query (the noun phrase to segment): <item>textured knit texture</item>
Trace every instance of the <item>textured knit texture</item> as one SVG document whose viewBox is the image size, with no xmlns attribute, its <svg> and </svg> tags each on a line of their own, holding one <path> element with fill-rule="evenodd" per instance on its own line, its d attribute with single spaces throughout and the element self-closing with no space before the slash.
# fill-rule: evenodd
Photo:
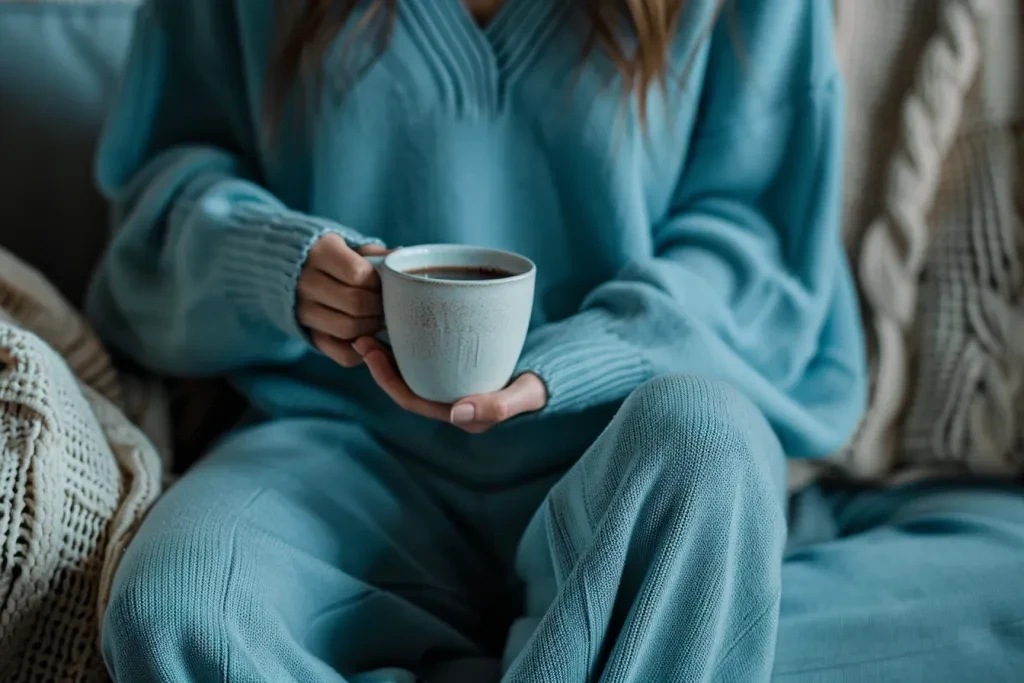
<svg viewBox="0 0 1024 683">
<path fill-rule="evenodd" d="M 107 679 L 98 650 L 99 618 L 105 610 L 112 574 L 133 531 L 160 489 L 161 461 L 149 440 L 127 420 L 123 411 L 121 384 L 106 354 L 81 320 L 42 277 L 0 249 L 0 680 L 12 683 L 53 680 L 102 681 Z"/>
<path fill-rule="evenodd" d="M 727 20 L 706 36 L 716 1 L 692 1 L 672 58 L 677 71 L 692 64 L 686 84 L 670 79 L 666 96 L 655 89 L 646 133 L 615 91 L 615 72 L 599 57 L 578 70 L 580 22 L 567 1 L 510 0 L 486 31 L 475 25 L 460 0 L 400 3 L 399 22 L 387 51 L 352 82 L 352 52 L 327 58 L 321 99 L 305 125 L 309 143 L 287 124 L 272 141 L 260 125 L 260 93 L 272 26 L 271 1 L 227 5 L 190 0 L 156 0 L 141 10 L 136 42 L 98 163 L 100 183 L 117 206 L 119 230 L 90 293 L 90 313 L 104 339 L 154 370 L 191 375 L 229 373 L 257 408 L 270 415 L 330 415 L 359 422 L 376 434 L 386 434 L 454 476 L 498 482 L 568 463 L 588 446 L 629 391 L 650 378 L 672 372 L 697 372 L 743 387 L 769 419 L 791 457 L 819 458 L 840 447 L 862 413 L 866 386 L 858 306 L 838 234 L 843 103 L 831 37 L 831 2 L 740 2 L 734 28 L 745 37 L 739 54 Z M 399 410 L 374 384 L 365 369 L 344 370 L 310 348 L 294 318 L 295 283 L 310 245 L 331 230 L 357 246 L 376 239 L 391 245 L 437 242 L 473 243 L 516 250 L 538 263 L 537 299 L 520 370 L 537 372 L 547 384 L 550 402 L 542 413 L 475 438 Z"/>
<path fill-rule="evenodd" d="M 125 556 L 117 576 L 104 632 L 104 652 L 117 682 L 381 681 L 385 682 L 514 683 L 763 681 L 771 674 L 785 532 L 784 456 L 771 429 L 755 406 L 727 385 L 690 377 L 666 377 L 636 390 L 606 431 L 569 472 L 487 492 L 457 484 L 380 443 L 356 425 L 317 419 L 277 420 L 235 433 L 157 503 Z"/>
<path fill-rule="evenodd" d="M 370 436 L 357 425 L 322 419 L 279 420 L 248 428 L 227 439 L 158 502 L 126 554 L 115 581 L 104 633 L 104 653 L 118 682 L 243 683 L 301 681 L 364 683 L 620 683 L 840 683 L 844 682 L 1017 683 L 1024 666 L 1024 595 L 1020 590 L 1020 558 L 1024 550 L 1024 496 L 1010 486 L 930 484 L 880 490 L 810 487 L 794 498 L 786 540 L 784 454 L 758 409 L 732 388 L 700 378 L 676 376 L 653 381 L 633 394 L 605 432 L 571 470 L 498 489 L 458 483 Z"/>
<path fill-rule="evenodd" d="M 839 459 L 846 474 L 876 479 L 894 474 L 957 473 L 1018 476 L 1024 465 L 1024 424 L 1021 420 L 1024 335 L 1019 303 L 1024 281 L 1021 167 L 1024 63 L 1021 50 L 1024 27 L 1019 2 L 852 0 L 838 3 L 839 59 L 853 104 L 848 117 L 844 231 L 858 268 L 873 356 L 871 408 L 852 444 Z"/>
</svg>

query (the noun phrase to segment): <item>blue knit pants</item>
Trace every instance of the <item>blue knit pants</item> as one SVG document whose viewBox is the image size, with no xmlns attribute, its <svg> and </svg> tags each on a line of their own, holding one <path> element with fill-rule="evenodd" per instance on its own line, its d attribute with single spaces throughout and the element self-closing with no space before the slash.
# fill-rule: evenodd
<svg viewBox="0 0 1024 683">
<path fill-rule="evenodd" d="M 627 401 L 607 430 L 569 471 L 490 490 L 448 478 L 415 459 L 397 457 L 357 426 L 322 420 L 272 421 L 234 434 L 169 491 L 147 518 L 117 574 L 103 635 L 104 658 L 117 682 L 300 681 L 506 683 L 765 681 L 1016 681 L 1024 669 L 1024 592 L 1019 588 L 1024 556 L 1024 496 L 1009 488 L 933 486 L 886 492 L 832 491 L 818 486 L 796 499 L 788 547 L 784 461 L 779 444 L 758 410 L 734 390 L 706 380 L 673 376 L 648 383 Z"/>
</svg>

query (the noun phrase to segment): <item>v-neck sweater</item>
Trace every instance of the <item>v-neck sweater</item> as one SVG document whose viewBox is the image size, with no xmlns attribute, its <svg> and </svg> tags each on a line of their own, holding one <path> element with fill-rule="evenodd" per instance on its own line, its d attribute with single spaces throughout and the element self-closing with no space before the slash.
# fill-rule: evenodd
<svg viewBox="0 0 1024 683">
<path fill-rule="evenodd" d="M 659 374 L 697 374 L 725 381 L 759 405 L 792 457 L 821 457 L 844 443 L 863 409 L 866 390 L 864 352 L 857 302 L 839 234 L 843 102 L 831 38 L 831 0 L 764 0 L 737 4 L 732 16 L 715 19 L 716 0 L 690 1 L 670 51 L 672 77 L 650 88 L 646 120 L 622 93 L 621 76 L 600 50 L 581 63 L 587 24 L 569 0 L 507 0 L 497 16 L 482 29 L 459 0 L 402 0 L 389 42 L 372 58 L 369 43 L 345 30 L 323 60 L 318 97 L 293 108 L 276 135 L 268 135 L 261 115 L 264 80 L 275 27 L 271 1 L 212 3 L 202 0 L 155 0 L 140 10 L 135 44 L 98 160 L 99 184 L 117 207 L 116 234 L 91 289 L 88 310 L 103 338 L 148 367 L 176 375 L 228 375 L 260 412 L 271 417 L 320 416 L 353 420 L 435 466 L 479 480 L 543 470 L 578 456 L 629 392 Z M 534 372 L 545 382 L 550 397 L 544 410 L 477 436 L 406 413 L 389 401 L 363 368 L 343 370 L 313 348 L 295 319 L 296 283 L 310 246 L 327 232 L 339 233 L 355 248 L 375 241 L 392 246 L 445 242 L 475 244 L 521 252 L 538 265 L 534 314 L 518 372 Z"/>
</svg>

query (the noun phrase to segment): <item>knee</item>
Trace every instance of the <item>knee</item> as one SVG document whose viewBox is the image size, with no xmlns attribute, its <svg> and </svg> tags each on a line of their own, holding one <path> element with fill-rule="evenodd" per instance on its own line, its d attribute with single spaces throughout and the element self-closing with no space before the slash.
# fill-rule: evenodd
<svg viewBox="0 0 1024 683">
<path fill-rule="evenodd" d="M 666 376 L 649 382 L 635 390 L 606 431 L 557 494 L 568 501 L 578 494 L 585 502 L 588 522 L 607 517 L 630 518 L 656 529 L 684 528 L 699 520 L 729 537 L 733 525 L 740 525 L 773 558 L 785 536 L 785 464 L 781 446 L 761 412 L 748 398 L 726 384 L 700 377 Z"/>
<path fill-rule="evenodd" d="M 633 450 L 639 458 L 645 452 L 659 467 L 689 479 L 696 477 L 706 479 L 707 484 L 735 485 L 738 475 L 749 475 L 752 469 L 765 476 L 783 467 L 783 455 L 777 439 L 760 410 L 747 397 L 727 383 L 699 376 L 671 375 L 651 380 L 635 390 L 623 406 L 620 418 L 637 443 Z"/>
<path fill-rule="evenodd" d="M 637 424 L 647 432 L 646 437 L 681 447 L 700 446 L 702 450 L 720 450 L 709 447 L 727 443 L 733 446 L 764 439 L 764 419 L 760 411 L 747 397 L 727 383 L 699 376 L 683 375 L 667 375 L 648 381 L 633 392 L 623 407 L 626 419 Z"/>
<path fill-rule="evenodd" d="M 149 520 L 128 549 L 116 574 L 103 622 L 102 643 L 104 658 L 115 680 L 187 680 L 203 672 L 219 672 L 222 643 L 228 620 L 223 604 L 231 561 L 231 540 L 228 525 L 222 522 L 180 524 L 172 530 L 164 529 L 158 520 Z"/>
</svg>

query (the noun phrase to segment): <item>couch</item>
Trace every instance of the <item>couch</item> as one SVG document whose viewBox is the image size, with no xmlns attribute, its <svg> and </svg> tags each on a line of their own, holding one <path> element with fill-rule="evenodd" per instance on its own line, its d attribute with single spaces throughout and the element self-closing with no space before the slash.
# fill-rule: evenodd
<svg viewBox="0 0 1024 683">
<path fill-rule="evenodd" d="M 117 86 L 119 71 L 130 43 L 135 2 L 72 2 L 52 3 L 0 1 L 0 203 L 4 226 L 0 243 L 41 269 L 73 303 L 81 302 L 90 272 L 107 239 L 107 211 L 92 183 L 92 159 L 107 106 Z"/>
<path fill-rule="evenodd" d="M 836 0 L 839 59 L 847 80 L 849 103 L 844 235 L 861 286 L 873 371 L 871 408 L 852 442 L 827 465 L 854 476 L 881 481 L 935 470 L 1018 477 L 1024 470 L 1024 193 L 1021 183 L 1024 105 L 1021 7 L 1015 0 Z M 43 271 L 71 303 L 81 303 L 88 277 L 108 237 L 106 209 L 90 181 L 92 157 L 129 43 L 136 0 L 0 0 L 0 244 Z M 200 438 L 179 437 L 180 455 L 189 460 L 209 433 Z M 813 469 L 794 469 L 794 485 L 819 473 Z M 208 413 L 203 406 L 188 400 L 190 418 Z"/>
</svg>

